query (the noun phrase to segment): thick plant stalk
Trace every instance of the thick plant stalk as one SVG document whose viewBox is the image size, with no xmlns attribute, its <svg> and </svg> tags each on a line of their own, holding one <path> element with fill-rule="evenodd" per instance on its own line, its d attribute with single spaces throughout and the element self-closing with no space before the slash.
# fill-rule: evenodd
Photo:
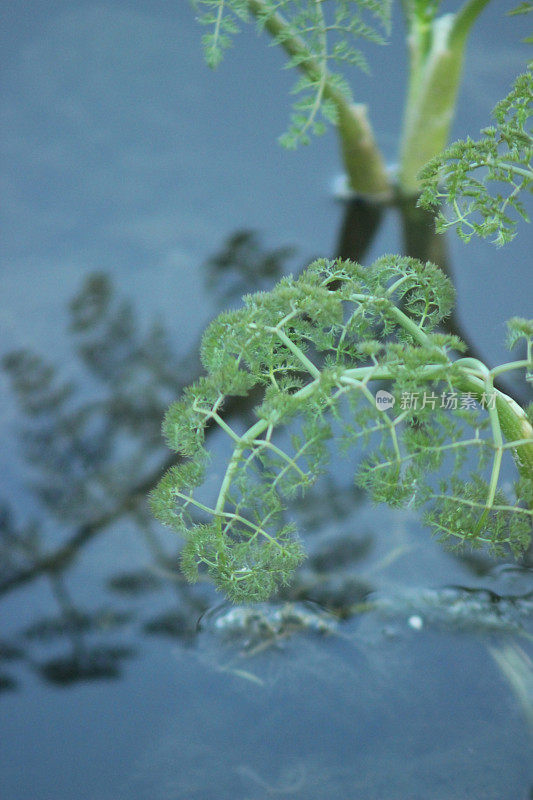
<svg viewBox="0 0 533 800">
<path fill-rule="evenodd" d="M 441 16 L 430 22 L 420 19 L 414 14 L 408 20 L 409 29 L 408 40 L 410 59 L 409 87 L 404 121 L 398 182 L 400 191 L 406 195 L 417 195 L 421 189 L 417 174 L 427 162 L 446 147 L 455 110 L 468 34 L 473 23 L 490 0 L 469 0 L 458 13 Z"/>
<path fill-rule="evenodd" d="M 377 146 L 367 114 L 367 107 L 363 104 L 344 104 L 337 103 L 338 127 L 344 164 L 349 181 L 350 188 L 360 196 L 373 200 L 386 200 L 392 198 L 392 189 L 383 159 Z"/>
</svg>

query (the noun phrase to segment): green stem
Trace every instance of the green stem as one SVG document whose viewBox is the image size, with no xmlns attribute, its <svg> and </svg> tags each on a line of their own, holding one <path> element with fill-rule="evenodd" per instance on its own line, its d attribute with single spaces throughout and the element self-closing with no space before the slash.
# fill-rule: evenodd
<svg viewBox="0 0 533 800">
<path fill-rule="evenodd" d="M 298 68 L 313 81 L 322 85 L 323 97 L 335 105 L 337 112 L 337 124 L 345 167 L 351 188 L 359 194 L 376 198 L 389 198 L 393 194 L 384 161 L 374 136 L 367 114 L 366 105 L 350 103 L 345 94 L 334 84 L 326 67 L 318 62 L 311 54 L 301 38 L 292 34 L 286 20 L 278 13 L 270 13 L 266 18 L 264 26 L 271 36 L 278 39 L 280 45 L 291 58 L 295 57 L 301 59 Z M 251 14 L 259 18 L 269 10 L 264 0 L 247 0 L 247 6 Z"/>
<path fill-rule="evenodd" d="M 261 419 L 252 426 L 246 432 L 241 438 L 239 444 L 236 446 L 225 473 L 219 492 L 215 508 L 215 514 L 222 514 L 226 500 L 227 493 L 232 482 L 235 473 L 239 466 L 243 451 L 247 448 L 253 445 L 254 440 L 272 425 L 276 423 L 276 419 Z M 314 380 L 295 393 L 294 397 L 303 400 L 313 394 L 319 384 L 319 380 Z"/>
<path fill-rule="evenodd" d="M 375 200 L 385 200 L 391 198 L 393 193 L 384 161 L 376 143 L 367 112 L 367 107 L 363 104 L 349 104 L 345 102 L 337 105 L 338 127 L 344 164 L 349 181 L 350 188 L 359 195 Z"/>
<path fill-rule="evenodd" d="M 283 330 L 279 329 L 267 329 L 275 332 L 279 338 L 293 354 L 294 354 L 304 367 L 315 379 L 320 378 L 320 372 L 317 367 L 313 364 L 296 344 L 287 336 Z"/>
<path fill-rule="evenodd" d="M 531 366 L 531 360 L 523 360 L 512 362 L 508 362 L 490 370 L 491 375 L 495 377 L 500 374 L 522 368 L 527 368 Z"/>
<path fill-rule="evenodd" d="M 404 119 L 398 184 L 400 192 L 405 195 L 416 195 L 420 190 L 420 184 L 417 177 L 420 170 L 430 159 L 444 149 L 448 141 L 450 129 L 454 114 L 462 70 L 467 37 L 473 23 L 490 0 L 470 0 L 455 14 L 447 14 L 428 22 L 415 14 L 408 15 L 409 32 L 407 37 L 410 56 L 410 69 L 407 101 Z"/>
<path fill-rule="evenodd" d="M 533 180 L 533 170 L 520 167 L 515 164 L 507 162 L 501 161 L 495 162 L 492 160 L 487 160 L 486 164 L 482 164 L 476 165 L 476 167 L 491 166 L 495 163 L 497 167 L 503 169 L 507 169 L 511 172 L 524 177 L 530 180 Z"/>
</svg>

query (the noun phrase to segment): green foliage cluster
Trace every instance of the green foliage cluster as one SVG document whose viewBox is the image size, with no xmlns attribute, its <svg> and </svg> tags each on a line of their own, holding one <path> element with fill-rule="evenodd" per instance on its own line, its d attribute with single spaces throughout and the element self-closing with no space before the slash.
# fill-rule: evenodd
<svg viewBox="0 0 533 800">
<path fill-rule="evenodd" d="M 220 315 L 204 334 L 201 357 L 207 375 L 188 388 L 166 414 L 163 430 L 168 444 L 179 456 L 179 461 L 164 477 L 150 498 L 154 515 L 183 536 L 182 569 L 191 582 L 206 572 L 232 601 L 265 599 L 286 582 L 305 554 L 287 512 L 288 500 L 305 491 L 327 466 L 333 437 L 350 452 L 360 443 L 367 453 L 355 472 L 355 481 L 377 502 L 425 508 L 425 519 L 438 536 L 449 543 L 521 553 L 530 540 L 533 499 L 533 427 L 524 410 L 494 386 L 495 377 L 512 370 L 533 372 L 533 321 L 516 318 L 509 322 L 509 346 L 525 339 L 528 357 L 490 369 L 476 359 L 460 356 L 466 347 L 459 338 L 437 332 L 437 326 L 450 313 L 455 296 L 451 283 L 435 265 L 400 256 L 385 256 L 366 268 L 349 261 L 316 260 L 299 278 L 284 277 L 273 290 L 245 296 L 243 308 Z M 295 91 L 300 95 L 285 143 L 291 146 L 322 130 L 319 111 L 361 142 L 373 139 L 340 74 L 331 71 L 330 61 L 367 66 L 353 42 L 354 36 L 381 42 L 381 34 L 362 19 L 364 11 L 388 29 L 391 3 L 366 0 L 194 0 L 202 22 L 211 28 L 204 40 L 208 62 L 216 66 L 241 21 L 252 15 L 289 54 L 289 64 L 302 72 Z M 431 161 L 422 174 L 425 190 L 420 202 L 432 209 L 448 198 L 455 216 L 449 222 L 440 212 L 440 231 L 454 224 L 462 237 L 495 235 L 498 244 L 509 240 L 515 232 L 509 209 L 526 216 L 518 194 L 531 186 L 531 135 L 528 128 L 532 71 L 518 77 L 512 93 L 495 108 L 496 127 L 484 129 L 481 142 L 459 142 Z M 445 23 L 437 18 L 438 0 L 403 0 L 402 7 L 410 35 L 416 35 L 411 78 L 411 118 L 418 121 L 443 116 L 418 90 L 434 63 L 433 48 L 444 54 L 433 80 L 437 82 L 449 48 L 454 46 L 454 71 L 447 101 L 452 108 L 466 34 L 487 0 L 470 0 Z M 206 428 L 215 426 L 225 434 L 230 453 L 216 492 L 213 488 L 215 476 L 207 474 Z M 243 432 L 231 427 L 225 411 L 238 396 L 254 397 L 257 421 Z M 352 184 L 372 185 L 381 168 L 374 148 L 355 149 L 355 157 L 375 165 L 366 183 L 353 169 Z M 502 486 L 502 466 L 513 459 L 519 475 L 512 491 Z M 416 124 L 409 135 L 413 138 L 409 162 L 419 159 Z"/>
<path fill-rule="evenodd" d="M 265 599 L 287 580 L 304 556 L 302 545 L 285 513 L 287 500 L 308 488 L 325 468 L 329 455 L 329 440 L 337 436 L 348 449 L 361 442 L 368 453 L 354 476 L 357 483 L 367 489 L 374 501 L 399 506 L 426 506 L 427 520 L 441 538 L 478 547 L 486 543 L 498 554 L 509 545 L 516 554 L 528 544 L 531 519 L 532 478 L 523 468 L 512 499 L 500 487 L 502 460 L 514 454 L 520 467 L 532 445 L 530 425 L 520 410 L 518 433 L 504 444 L 499 413 L 510 399 L 493 387 L 493 376 L 507 370 L 530 368 L 533 323 L 515 319 L 510 325 L 510 343 L 526 338 L 529 358 L 490 370 L 473 359 L 456 357 L 465 348 L 458 338 L 434 331 L 453 306 L 454 292 L 451 283 L 435 265 L 400 256 L 385 256 L 367 268 L 349 261 L 316 261 L 298 278 L 284 277 L 273 290 L 246 296 L 243 308 L 220 315 L 205 332 L 201 355 L 207 375 L 188 388 L 167 413 L 163 428 L 168 445 L 181 456 L 151 496 L 154 515 L 183 536 L 182 569 L 191 582 L 204 570 L 233 601 Z M 204 444 L 206 428 L 214 424 L 225 433 L 231 452 L 215 499 L 209 500 L 210 479 L 204 487 L 209 456 Z M 242 434 L 231 428 L 223 414 L 229 397 L 252 394 L 258 398 L 255 423 Z M 395 404 L 384 411 L 376 402 L 375 391 L 384 388 L 395 398 Z M 465 471 L 472 470 L 473 477 L 465 480 Z"/>
<path fill-rule="evenodd" d="M 351 90 L 338 69 L 344 65 L 353 65 L 368 73 L 368 64 L 363 52 L 355 45 L 360 39 L 384 45 L 384 36 L 390 29 L 391 0 L 274 0 L 193 0 L 200 22 L 209 29 L 202 39 L 207 63 L 212 67 L 218 66 L 225 52 L 232 45 L 232 38 L 239 30 L 239 25 L 254 16 L 259 32 L 267 28 L 272 36 L 272 43 L 281 45 L 289 54 L 287 68 L 298 68 L 300 75 L 292 91 L 296 97 L 288 130 L 279 140 L 286 146 L 292 148 L 301 143 L 308 144 L 310 134 L 322 134 L 325 129 L 324 120 L 335 123 L 337 119 L 337 105 L 332 96 L 341 95 L 347 103 L 352 101 Z"/>
<path fill-rule="evenodd" d="M 453 226 L 464 241 L 469 241 L 474 234 L 493 240 L 497 245 L 503 245 L 515 236 L 517 217 L 528 219 L 520 194 L 533 188 L 533 134 L 530 122 L 532 111 L 533 84 L 532 63 L 526 73 L 518 76 L 510 93 L 492 111 L 497 125 L 483 129 L 480 140 L 458 140 L 435 157 L 425 166 L 420 175 L 423 191 L 419 201 L 420 205 L 437 212 L 436 228 L 440 233 Z M 444 211 L 441 207 L 443 200 L 450 204 Z M 516 216 L 510 216 L 513 209 Z"/>
</svg>

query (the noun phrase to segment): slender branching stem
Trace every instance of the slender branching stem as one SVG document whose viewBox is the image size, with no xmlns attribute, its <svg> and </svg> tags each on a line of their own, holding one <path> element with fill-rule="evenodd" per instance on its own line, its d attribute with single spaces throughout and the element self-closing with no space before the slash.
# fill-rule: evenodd
<svg viewBox="0 0 533 800">
<path fill-rule="evenodd" d="M 298 67 L 313 81 L 319 83 L 321 95 L 334 104 L 337 112 L 337 123 L 345 167 L 351 188 L 359 194 L 372 197 L 389 198 L 393 194 L 385 163 L 378 146 L 368 118 L 366 106 L 362 104 L 352 104 L 332 80 L 325 63 L 321 63 L 312 57 L 303 40 L 292 32 L 287 22 L 280 13 L 269 13 L 265 21 L 265 29 L 280 42 L 280 45 L 291 58 L 296 57 L 299 61 Z M 261 17 L 268 9 L 267 4 L 261 0 L 247 0 L 247 7 L 254 16 Z"/>
</svg>

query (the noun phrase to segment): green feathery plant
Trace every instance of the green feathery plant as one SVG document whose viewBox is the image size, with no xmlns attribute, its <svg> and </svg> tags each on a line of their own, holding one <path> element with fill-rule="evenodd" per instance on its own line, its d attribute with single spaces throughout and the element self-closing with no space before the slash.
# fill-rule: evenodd
<svg viewBox="0 0 533 800">
<path fill-rule="evenodd" d="M 192 385 L 167 413 L 163 429 L 167 442 L 182 458 L 165 476 L 151 497 L 154 515 L 185 537 L 181 566 L 189 581 L 196 580 L 202 567 L 232 601 L 268 598 L 286 580 L 305 555 L 291 523 L 284 522 L 285 501 L 314 483 L 329 458 L 328 440 L 338 434 L 344 446 L 365 443 L 368 454 L 356 473 L 356 484 L 366 488 L 374 501 L 399 506 L 426 506 L 426 520 L 441 538 L 478 547 L 486 543 L 497 554 L 509 547 L 518 555 L 528 544 L 533 510 L 533 429 L 525 411 L 494 385 L 494 378 L 508 371 L 532 371 L 533 322 L 515 318 L 509 322 L 509 343 L 527 340 L 527 358 L 490 369 L 475 359 L 457 356 L 464 348 L 459 339 L 435 332 L 435 327 L 451 310 L 454 293 L 451 283 L 436 266 L 405 257 L 385 256 L 367 268 L 348 261 L 317 260 L 297 279 L 286 277 L 270 292 L 246 296 L 244 308 L 220 315 L 205 332 L 201 356 L 208 375 Z M 231 452 L 215 497 L 203 486 L 209 457 L 204 442 L 206 427 L 216 424 L 227 437 Z M 224 420 L 224 406 L 231 397 L 253 393 L 261 397 L 255 409 L 257 421 L 243 433 L 234 429 Z M 502 466 L 510 455 L 519 473 L 512 498 L 502 486 Z M 466 468 L 473 472 L 469 481 L 464 478 Z"/>
<path fill-rule="evenodd" d="M 467 40 L 471 27 L 489 0 L 466 0 L 456 12 L 437 16 L 441 0 L 401 0 L 409 53 L 408 89 L 401 140 L 399 166 L 396 187 L 387 170 L 370 123 L 366 105 L 354 102 L 354 93 L 343 75 L 345 67 L 354 66 L 368 72 L 368 62 L 358 45 L 360 41 L 384 44 L 390 31 L 392 0 L 192 0 L 200 22 L 209 28 L 202 40 L 208 65 L 217 67 L 241 25 L 254 18 L 259 30 L 267 32 L 289 57 L 287 66 L 301 73 L 293 91 L 297 97 L 288 131 L 280 139 L 288 147 L 308 142 L 310 135 L 322 133 L 328 120 L 337 126 L 349 185 L 355 192 L 374 197 L 391 197 L 396 190 L 405 195 L 418 194 L 420 187 L 418 175 L 421 168 L 446 146 L 455 108 Z"/>
<path fill-rule="evenodd" d="M 517 221 L 510 214 L 514 208 L 515 216 L 529 220 L 519 194 L 533 188 L 533 134 L 529 120 L 532 114 L 533 80 L 532 63 L 526 73 L 518 76 L 510 93 L 493 110 L 496 126 L 485 128 L 479 141 L 459 140 L 435 157 L 424 167 L 419 176 L 424 189 L 418 204 L 437 212 L 436 231 L 443 232 L 454 225 L 461 239 L 468 242 L 474 234 L 487 238 L 491 236 L 497 245 L 502 245 L 514 238 Z M 441 208 L 444 200 L 449 204 L 445 213 Z"/>
<path fill-rule="evenodd" d="M 362 442 L 367 452 L 354 477 L 376 502 L 425 508 L 425 521 L 445 542 L 519 554 L 529 545 L 533 508 L 533 406 L 527 412 L 493 383 L 506 372 L 522 371 L 529 382 L 533 377 L 533 320 L 515 318 L 509 321 L 509 347 L 526 340 L 526 358 L 489 368 L 479 360 L 462 355 L 466 347 L 459 338 L 435 331 L 453 307 L 454 287 L 436 265 L 401 256 L 385 256 L 366 268 L 350 261 L 317 260 L 298 278 L 285 277 L 272 291 L 245 296 L 243 309 L 221 314 L 204 334 L 201 355 L 207 375 L 188 388 L 167 413 L 163 427 L 165 438 L 181 459 L 163 478 L 151 498 L 153 514 L 183 536 L 182 569 L 191 582 L 204 570 L 233 601 L 265 599 L 287 580 L 305 555 L 293 525 L 284 518 L 287 500 L 310 486 L 324 469 L 330 453 L 329 442 L 334 436 L 348 449 Z M 498 242 L 510 238 L 509 205 L 525 216 L 517 194 L 529 186 L 531 136 L 526 130 L 531 92 L 530 74 L 519 77 L 511 94 L 496 108 L 497 131 L 484 133 L 486 141 L 480 147 L 488 178 L 512 187 L 505 197 L 490 197 L 485 182 L 472 180 L 479 153 L 468 162 L 469 143 L 458 143 L 424 170 L 425 202 L 431 207 L 446 196 L 463 224 L 476 211 L 482 220 L 467 221 L 474 233 L 486 235 L 498 230 Z M 225 434 L 230 450 L 225 471 L 213 496 L 213 479 L 205 480 L 209 455 L 204 443 L 207 426 L 216 426 Z M 231 427 L 223 416 L 229 398 L 252 394 L 260 399 L 254 409 L 258 420 L 244 433 Z M 503 485 L 504 462 L 514 462 L 517 476 L 512 492 Z M 405 4 L 405 8 L 435 12 L 437 2 Z M 250 3 L 230 4 L 245 10 Z"/>
</svg>

